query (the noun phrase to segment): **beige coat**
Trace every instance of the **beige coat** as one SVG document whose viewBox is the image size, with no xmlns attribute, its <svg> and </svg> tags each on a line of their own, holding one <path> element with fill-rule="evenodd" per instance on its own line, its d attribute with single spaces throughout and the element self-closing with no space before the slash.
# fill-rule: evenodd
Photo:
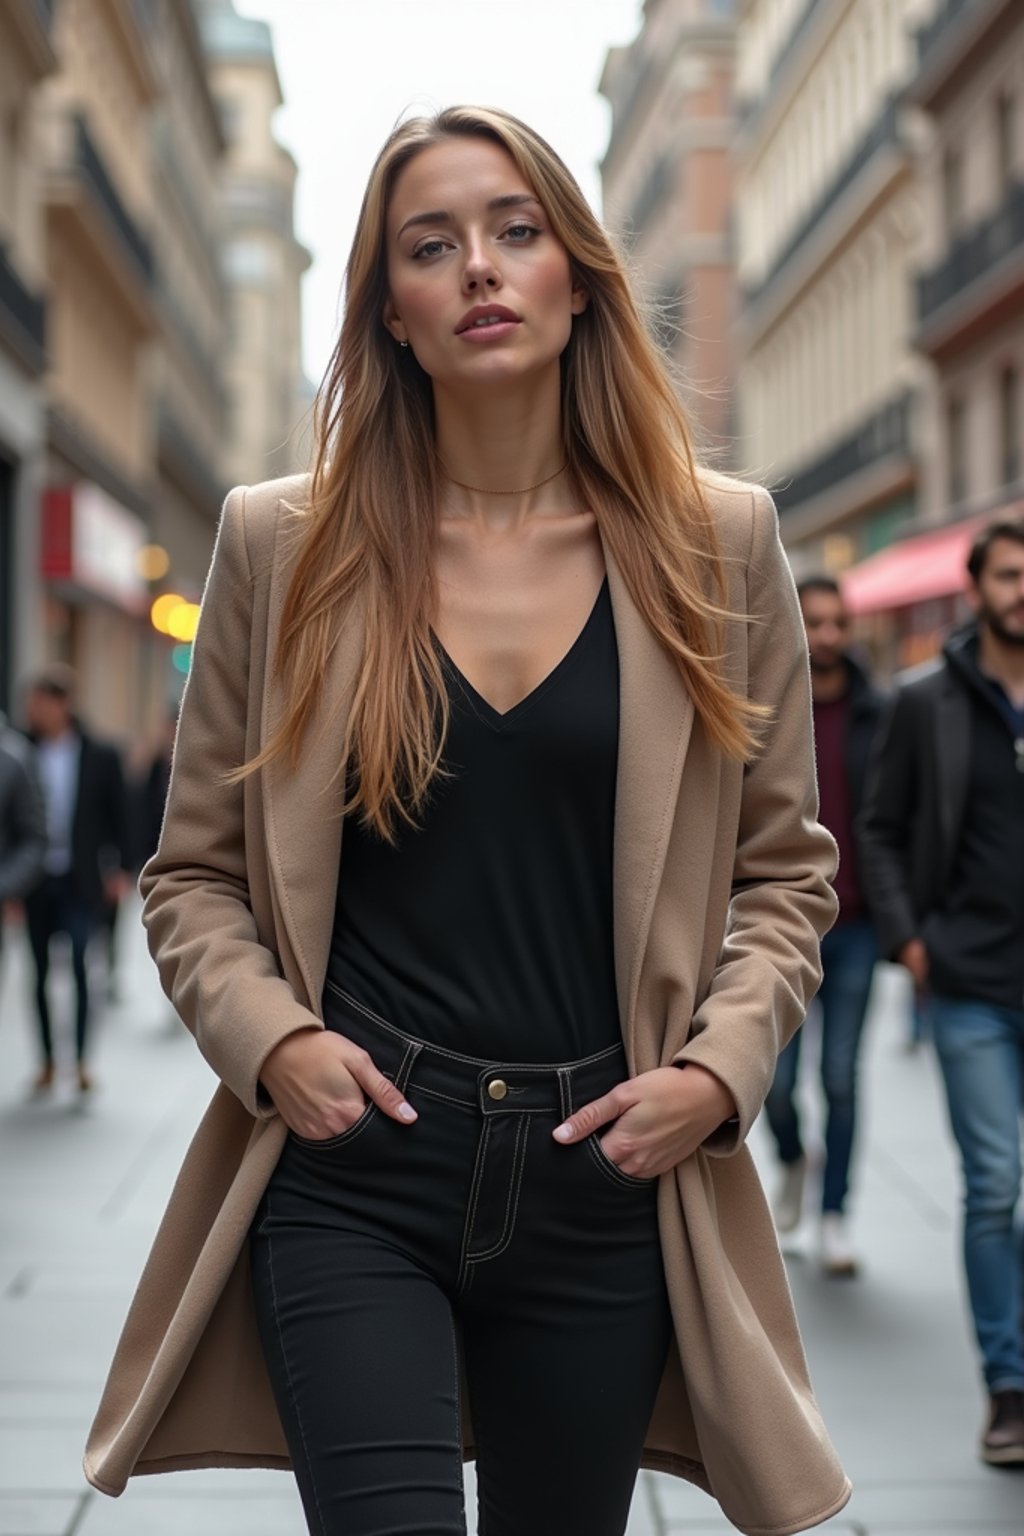
<svg viewBox="0 0 1024 1536">
<path fill-rule="evenodd" d="M 728 666 L 735 685 L 776 710 L 764 751 L 746 770 L 710 748 L 676 669 L 643 622 L 612 560 L 609 577 L 620 656 L 621 710 L 614 863 L 615 964 L 624 1039 L 632 1074 L 680 1060 L 704 1063 L 730 1087 L 740 1118 L 661 1180 L 659 1209 L 664 1258 L 677 1332 L 647 1441 L 643 1464 L 687 1478 L 711 1492 L 740 1531 L 777 1536 L 825 1521 L 845 1504 L 850 1491 L 812 1396 L 777 1240 L 745 1140 L 769 1086 L 778 1051 L 800 1023 L 819 980 L 819 936 L 834 918 L 834 844 L 817 822 L 806 651 L 797 602 L 767 495 L 713 476 L 707 484 L 727 560 L 731 609 L 741 617 L 728 625 Z M 280 506 L 302 499 L 306 482 L 297 478 L 231 492 L 225 507 L 185 698 L 161 844 L 142 877 L 146 922 L 164 986 L 221 1083 L 191 1145 L 124 1327 L 86 1452 L 85 1472 L 96 1488 L 117 1496 L 131 1474 L 210 1466 L 288 1466 L 287 1453 L 258 1345 L 247 1271 L 248 1224 L 284 1143 L 286 1126 L 256 1100 L 261 1063 L 284 1035 L 319 1021 L 342 843 L 336 770 L 363 627 L 358 605 L 348 615 L 325 680 L 330 709 L 295 770 L 285 761 L 233 788 L 220 775 L 254 754 L 279 723 L 285 699 L 269 672 L 289 570 Z"/>
</svg>

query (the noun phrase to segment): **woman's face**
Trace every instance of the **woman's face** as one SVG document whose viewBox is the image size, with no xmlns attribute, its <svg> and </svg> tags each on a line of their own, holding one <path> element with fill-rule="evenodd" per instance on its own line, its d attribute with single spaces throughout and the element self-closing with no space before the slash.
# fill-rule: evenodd
<svg viewBox="0 0 1024 1536">
<path fill-rule="evenodd" d="M 572 317 L 587 307 L 586 291 L 573 280 L 567 252 L 553 232 L 544 211 L 508 153 L 493 141 L 480 137 L 453 137 L 420 152 L 400 171 L 392 191 L 387 224 L 389 295 L 383 319 L 396 342 L 408 341 L 418 361 L 436 384 L 455 388 L 518 380 L 556 365 L 571 333 Z"/>
</svg>

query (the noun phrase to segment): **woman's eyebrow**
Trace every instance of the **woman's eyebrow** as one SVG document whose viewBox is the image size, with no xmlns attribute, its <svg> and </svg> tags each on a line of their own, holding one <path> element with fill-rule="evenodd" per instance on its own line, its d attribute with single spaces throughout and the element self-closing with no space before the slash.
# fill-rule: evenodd
<svg viewBox="0 0 1024 1536">
<path fill-rule="evenodd" d="M 398 231 L 398 238 L 409 228 L 424 225 L 434 225 L 454 222 L 454 216 L 448 211 L 443 209 L 417 213 L 406 220 Z M 488 211 L 492 211 L 531 204 L 539 206 L 538 199 L 530 193 L 510 193 L 491 199 L 486 205 Z"/>
</svg>

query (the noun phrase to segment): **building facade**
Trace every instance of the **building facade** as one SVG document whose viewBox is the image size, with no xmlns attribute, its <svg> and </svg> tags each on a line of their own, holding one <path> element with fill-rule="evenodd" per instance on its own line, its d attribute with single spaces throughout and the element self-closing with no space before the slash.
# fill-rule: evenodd
<svg viewBox="0 0 1024 1536">
<path fill-rule="evenodd" d="M 54 8 L 53 39 L 58 65 L 37 91 L 34 104 L 45 213 L 45 260 L 49 314 L 46 389 L 46 482 L 40 508 L 42 594 L 37 612 L 36 659 L 62 659 L 76 668 L 83 708 L 112 733 L 127 734 L 138 722 L 150 684 L 146 630 L 147 590 L 136 559 L 148 541 L 154 477 L 154 439 L 150 409 L 151 356 L 158 329 L 153 248 L 153 182 L 148 125 L 159 91 L 144 8 L 100 0 L 59 0 Z"/>
<path fill-rule="evenodd" d="M 221 268 L 220 174 L 225 145 L 218 113 L 210 88 L 198 26 L 189 0 L 152 0 L 153 46 L 161 95 L 150 122 L 154 200 L 155 279 L 160 329 L 153 374 L 156 479 L 151 526 L 153 541 L 164 550 L 170 563 L 163 583 L 193 601 L 200 595 L 226 485 L 222 446 L 228 413 L 223 364 L 226 341 L 226 289 Z"/>
<path fill-rule="evenodd" d="M 625 248 L 647 294 L 652 326 L 670 361 L 703 450 L 724 467 L 736 462 L 733 440 L 731 321 L 733 306 L 733 264 L 730 232 L 732 193 L 731 160 L 736 0 L 645 0 L 641 30 L 632 44 L 609 51 L 599 87 L 612 106 L 612 134 L 602 164 L 604 219 Z"/>
<path fill-rule="evenodd" d="M 747 464 L 774 489 L 788 547 L 798 572 L 811 566 L 839 572 L 889 543 L 916 518 L 922 441 L 919 406 L 925 369 L 914 347 L 914 264 L 922 217 L 918 164 L 926 127 L 906 91 L 916 69 L 915 29 L 929 20 L 936 0 L 746 0 L 739 12 L 737 79 L 740 121 L 737 137 L 737 269 L 740 297 L 737 324 L 740 435 Z"/>
<path fill-rule="evenodd" d="M 35 619 L 36 565 L 35 514 L 45 474 L 45 397 L 42 383 L 47 363 L 47 316 L 42 189 L 34 146 L 33 99 L 40 85 L 58 67 L 52 34 L 52 7 L 23 0 L 8 0 L 0 9 L 0 710 L 9 711 L 17 674 L 17 658 L 28 649 Z"/>
<path fill-rule="evenodd" d="M 847 599 L 880 654 L 903 666 L 933 654 L 952 625 L 966 614 L 964 564 L 974 532 L 994 516 L 1024 508 L 1021 449 L 1024 414 L 1021 381 L 1024 370 L 1024 11 L 1010 0 L 943 0 L 915 38 L 916 67 L 906 97 L 926 117 L 926 146 L 919 165 L 922 213 L 911 321 L 912 339 L 924 364 L 919 409 L 921 436 L 919 518 L 910 536 L 851 569 L 844 578 Z"/>
<path fill-rule="evenodd" d="M 226 143 L 221 188 L 224 230 L 223 268 L 228 294 L 228 334 L 226 365 L 229 411 L 223 466 L 231 483 L 248 483 L 306 468 L 301 417 L 309 398 L 301 364 L 301 277 L 310 265 L 310 254 L 297 239 L 294 226 L 295 160 L 274 136 L 273 118 L 283 99 L 268 24 L 239 16 L 231 0 L 197 0 L 197 11 Z"/>
<path fill-rule="evenodd" d="M 947 0 L 919 38 L 919 65 L 912 98 L 927 112 L 935 130 L 923 171 L 925 216 L 917 297 L 915 343 L 930 362 L 928 407 L 942 451 L 931 459 L 925 471 L 923 506 L 928 522 L 945 522 L 998 511 L 1023 499 L 1021 447 L 1024 430 L 1024 8 L 1010 0 Z"/>
<path fill-rule="evenodd" d="M 293 468 L 289 446 L 298 410 L 308 405 L 299 359 L 299 278 L 310 260 L 292 231 L 295 162 L 273 139 L 269 122 L 281 96 L 267 27 L 238 18 L 230 4 L 204 5 L 203 0 L 0 0 L 0 705 L 18 718 L 18 683 L 44 662 L 65 660 L 78 672 L 81 710 L 102 732 L 133 743 L 144 739 L 182 689 L 189 650 L 156 633 L 148 618 L 152 599 L 165 589 L 194 601 L 201 592 L 225 488 Z M 226 25 L 245 31 L 255 62 L 226 52 Z M 209 39 L 200 32 L 214 10 L 223 18 Z M 234 89 L 243 100 L 241 137 Z"/>
</svg>

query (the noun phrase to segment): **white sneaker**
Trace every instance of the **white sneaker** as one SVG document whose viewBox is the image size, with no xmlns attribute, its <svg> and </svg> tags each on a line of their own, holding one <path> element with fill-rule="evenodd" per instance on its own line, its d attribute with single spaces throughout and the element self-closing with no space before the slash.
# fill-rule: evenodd
<svg viewBox="0 0 1024 1536">
<path fill-rule="evenodd" d="M 858 1272 L 858 1261 L 850 1243 L 845 1216 L 839 1213 L 827 1212 L 822 1215 L 820 1234 L 820 1255 L 824 1273 L 831 1277 L 854 1277 Z"/>
<path fill-rule="evenodd" d="M 777 1231 L 781 1234 L 792 1233 L 799 1225 L 802 1217 L 804 1192 L 807 1172 L 807 1157 L 801 1157 L 796 1162 L 782 1164 L 780 1178 L 773 1203 L 773 1214 Z"/>
</svg>

